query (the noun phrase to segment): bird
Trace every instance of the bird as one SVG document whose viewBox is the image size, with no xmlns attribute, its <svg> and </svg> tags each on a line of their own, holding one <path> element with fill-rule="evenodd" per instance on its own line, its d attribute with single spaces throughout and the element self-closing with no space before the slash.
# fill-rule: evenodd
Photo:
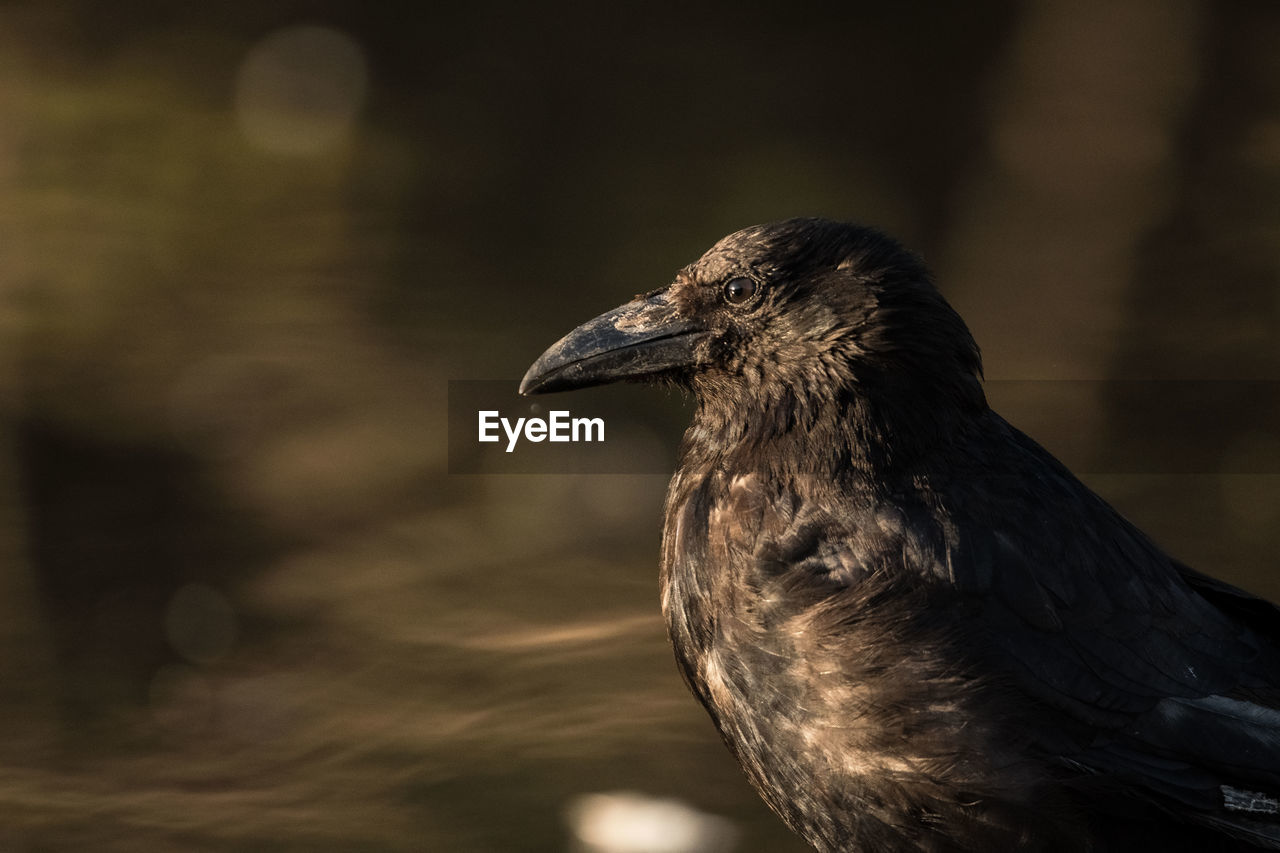
<svg viewBox="0 0 1280 853">
<path fill-rule="evenodd" d="M 522 395 L 555 392 L 626 380 L 676 386 L 697 399 L 666 497 L 660 571 L 661 606 L 679 669 L 757 792 L 785 823 L 818 851 L 943 851 L 1280 850 L 1280 608 L 1178 562 L 986 403 L 980 349 L 917 255 L 874 228 L 817 218 L 799 218 L 746 228 L 723 238 L 671 281 L 583 324 L 545 350 L 519 384 Z"/>
</svg>

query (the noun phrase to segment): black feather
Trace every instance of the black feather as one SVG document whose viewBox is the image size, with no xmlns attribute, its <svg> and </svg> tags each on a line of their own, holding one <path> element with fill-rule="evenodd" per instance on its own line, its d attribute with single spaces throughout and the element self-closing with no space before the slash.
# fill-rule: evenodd
<svg viewBox="0 0 1280 853">
<path fill-rule="evenodd" d="M 563 374 L 571 356 L 575 385 L 645 376 L 689 387 L 700 402 L 668 494 L 661 577 L 664 610 L 681 670 L 763 798 L 818 850 L 1170 850 L 1280 849 L 1280 616 L 1274 606 L 1175 563 L 1046 452 L 987 408 L 977 346 L 916 257 L 873 230 L 820 220 L 790 220 L 729 235 L 664 289 L 620 309 L 618 347 L 653 349 L 619 367 L 595 320 L 587 342 L 570 335 L 530 369 L 526 389 Z M 743 275 L 757 284 L 756 295 L 739 306 L 721 299 L 724 282 Z"/>
</svg>

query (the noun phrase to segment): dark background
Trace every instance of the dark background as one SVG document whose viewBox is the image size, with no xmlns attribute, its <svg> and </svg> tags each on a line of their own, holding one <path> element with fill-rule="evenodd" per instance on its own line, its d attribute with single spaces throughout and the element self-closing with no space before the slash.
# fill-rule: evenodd
<svg viewBox="0 0 1280 853">
<path fill-rule="evenodd" d="M 1116 461 L 1086 479 L 1182 560 L 1280 599 L 1280 476 L 1247 460 L 1276 457 L 1275 402 L 1258 382 L 1231 382 L 1204 403 L 1166 403 L 1156 380 L 1280 380 L 1280 7 L 1274 0 L 895 3 L 697 5 L 356 3 L 42 0 L 0 3 L 0 846 L 7 850 L 566 850 L 572 842 L 566 811 L 584 793 L 628 789 L 680 800 L 734 822 L 743 852 L 800 849 L 756 800 L 675 673 L 659 619 L 655 580 L 664 475 L 448 475 L 447 380 L 516 379 L 544 347 L 581 320 L 661 284 L 728 230 L 793 215 L 817 214 L 878 224 L 922 251 L 984 348 L 988 375 L 1029 433 Z M 1126 469 L 1126 446 L 1174 460 L 1213 436 L 1213 458 L 1167 471 Z M 624 387 L 626 405 L 667 408 L 677 422 L 686 403 L 660 391 Z M 1039 406 L 1061 379 L 1086 382 L 1079 406 Z"/>
</svg>

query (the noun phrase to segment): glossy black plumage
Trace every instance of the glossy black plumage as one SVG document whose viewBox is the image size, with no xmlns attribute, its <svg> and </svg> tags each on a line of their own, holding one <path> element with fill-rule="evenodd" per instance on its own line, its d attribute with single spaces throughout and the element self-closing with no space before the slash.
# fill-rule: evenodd
<svg viewBox="0 0 1280 853">
<path fill-rule="evenodd" d="M 663 607 L 681 670 L 757 789 L 778 814 L 820 851 L 981 850 L 1280 849 L 1280 613 L 1271 605 L 1174 562 L 1031 440 L 987 408 L 977 347 L 920 262 L 892 240 L 865 228 L 809 218 L 746 229 L 724 239 L 670 284 L 587 324 L 548 350 L 521 384 L 526 393 L 638 378 L 678 383 L 696 393 L 698 403 L 668 495 L 661 570 Z"/>
</svg>

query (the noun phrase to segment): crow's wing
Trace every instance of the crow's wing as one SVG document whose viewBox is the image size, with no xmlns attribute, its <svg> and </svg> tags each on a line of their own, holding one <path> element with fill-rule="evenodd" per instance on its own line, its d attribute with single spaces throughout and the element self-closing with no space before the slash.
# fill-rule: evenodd
<svg viewBox="0 0 1280 853">
<path fill-rule="evenodd" d="M 1218 609 L 1239 623 L 1248 627 L 1273 647 L 1280 648 L 1280 607 L 1271 602 L 1254 595 L 1225 582 L 1199 572 L 1175 560 L 1173 564 L 1185 583 Z"/>
<path fill-rule="evenodd" d="M 1029 735 L 1064 762 L 1137 795 L 1189 813 L 1185 816 L 1261 845 L 1280 846 L 1280 611 L 1239 590 L 1177 565 L 1031 440 L 997 419 L 992 432 L 973 451 L 967 473 L 938 490 L 938 508 L 946 520 L 949 580 L 971 599 L 982 622 L 991 664 L 1019 688 L 1057 711 L 1058 722 Z M 1062 732 L 1072 734 L 1079 748 L 1062 751 Z"/>
</svg>

